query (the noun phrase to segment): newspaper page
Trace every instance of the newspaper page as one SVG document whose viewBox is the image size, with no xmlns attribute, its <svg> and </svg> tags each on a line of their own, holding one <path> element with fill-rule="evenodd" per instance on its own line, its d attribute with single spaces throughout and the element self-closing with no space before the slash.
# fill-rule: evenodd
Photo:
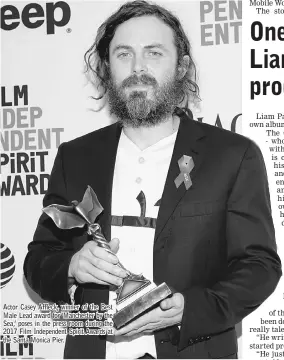
<svg viewBox="0 0 284 360">
<path fill-rule="evenodd" d="M 63 143 L 111 124 L 113 120 L 106 108 L 98 111 L 97 92 L 85 73 L 84 55 L 93 44 L 99 27 L 127 1 L 1 1 L 1 8 L 1 143 L 1 291 L 1 334 L 0 349 L 2 358 L 35 358 L 52 359 L 63 358 L 67 333 L 73 337 L 82 333 L 87 321 L 93 336 L 103 336 L 111 333 L 112 317 L 108 302 L 91 302 L 82 306 L 51 302 L 39 296 L 29 285 L 23 273 L 24 262 L 42 211 L 42 200 L 47 191 L 50 175 L 59 146 Z M 243 135 L 253 140 L 260 148 L 264 158 L 269 182 L 271 206 L 276 236 L 278 254 L 283 261 L 284 209 L 284 162 L 283 147 L 284 121 L 283 96 L 284 88 L 283 69 L 284 59 L 282 42 L 284 38 L 283 18 L 284 14 L 284 2 L 279 0 L 214 0 L 165 1 L 154 2 L 174 13 L 179 20 L 190 43 L 192 59 L 196 67 L 196 81 L 200 90 L 200 100 L 189 104 L 195 121 Z M 262 305 L 236 325 L 239 359 L 279 359 L 284 356 L 284 286 L 282 277 L 276 289 Z M 203 358 L 216 357 L 208 352 Z M 94 349 L 93 358 L 98 358 Z"/>
<path fill-rule="evenodd" d="M 269 181 L 272 207 L 278 250 L 283 262 L 284 251 L 283 242 L 284 231 L 283 196 L 284 165 L 283 146 L 284 139 L 283 134 L 284 121 L 283 114 L 283 50 L 283 25 L 284 5 L 283 1 L 243 1 L 243 34 L 247 34 L 243 38 L 243 82 L 242 86 L 243 92 L 243 133 L 258 143 L 261 149 L 265 159 Z M 282 278 L 277 288 L 273 294 L 260 308 L 243 320 L 243 357 L 250 359 L 281 359 L 284 355 L 284 325 L 284 287 Z"/>
</svg>

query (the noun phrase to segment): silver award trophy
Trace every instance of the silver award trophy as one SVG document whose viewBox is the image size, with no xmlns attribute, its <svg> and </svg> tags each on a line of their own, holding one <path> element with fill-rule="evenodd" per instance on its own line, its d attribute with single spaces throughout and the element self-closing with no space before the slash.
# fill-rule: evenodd
<svg viewBox="0 0 284 360">
<path fill-rule="evenodd" d="M 157 286 L 142 275 L 136 275 L 125 269 L 119 261 L 118 266 L 126 270 L 129 274 L 123 281 L 116 291 L 117 296 L 116 301 L 116 312 L 113 317 L 113 322 L 116 329 L 120 328 L 151 308 L 173 293 L 165 283 L 163 283 Z M 108 242 L 102 233 L 100 225 L 94 222 L 103 209 L 95 193 L 89 185 L 83 197 L 83 199 L 80 203 L 76 200 L 72 201 L 72 205 L 68 206 L 53 204 L 46 207 L 43 210 L 54 222 L 59 229 L 69 229 L 87 226 L 87 232 L 97 244 L 99 246 L 105 248 L 106 251 L 112 253 Z"/>
</svg>

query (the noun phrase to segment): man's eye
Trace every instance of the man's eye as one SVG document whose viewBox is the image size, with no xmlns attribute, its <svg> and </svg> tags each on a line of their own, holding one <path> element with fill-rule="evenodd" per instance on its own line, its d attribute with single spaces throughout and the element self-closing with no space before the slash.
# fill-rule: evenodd
<svg viewBox="0 0 284 360">
<path fill-rule="evenodd" d="M 155 51 L 150 51 L 149 54 L 150 56 L 155 57 L 161 57 L 163 54 L 159 52 Z"/>
<path fill-rule="evenodd" d="M 131 54 L 127 52 L 122 52 L 124 53 L 119 53 L 118 56 L 118 58 L 126 58 L 130 56 Z"/>
</svg>

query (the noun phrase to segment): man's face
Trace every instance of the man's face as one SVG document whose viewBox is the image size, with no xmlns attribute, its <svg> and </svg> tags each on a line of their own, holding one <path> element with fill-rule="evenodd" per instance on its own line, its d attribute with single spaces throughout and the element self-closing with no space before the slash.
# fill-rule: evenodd
<svg viewBox="0 0 284 360">
<path fill-rule="evenodd" d="M 128 125 L 136 127 L 141 126 L 150 126 L 162 122 L 172 112 L 173 106 L 177 104 L 177 100 L 181 96 L 180 91 L 181 87 L 180 82 L 177 78 L 177 53 L 174 41 L 174 37 L 172 29 L 159 19 L 153 16 L 142 16 L 144 17 L 133 18 L 123 23 L 117 28 L 114 36 L 110 44 L 109 55 L 109 66 L 110 73 L 108 93 L 109 104 L 111 113 L 115 114 L 124 125 Z"/>
</svg>

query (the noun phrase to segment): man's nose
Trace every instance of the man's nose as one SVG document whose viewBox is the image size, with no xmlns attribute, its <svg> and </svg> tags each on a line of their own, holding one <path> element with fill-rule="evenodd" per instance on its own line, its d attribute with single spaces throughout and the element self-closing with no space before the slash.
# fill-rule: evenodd
<svg viewBox="0 0 284 360">
<path fill-rule="evenodd" d="M 147 65 L 145 59 L 141 56 L 135 56 L 133 60 L 133 72 L 137 74 L 142 73 L 147 71 Z"/>
</svg>

